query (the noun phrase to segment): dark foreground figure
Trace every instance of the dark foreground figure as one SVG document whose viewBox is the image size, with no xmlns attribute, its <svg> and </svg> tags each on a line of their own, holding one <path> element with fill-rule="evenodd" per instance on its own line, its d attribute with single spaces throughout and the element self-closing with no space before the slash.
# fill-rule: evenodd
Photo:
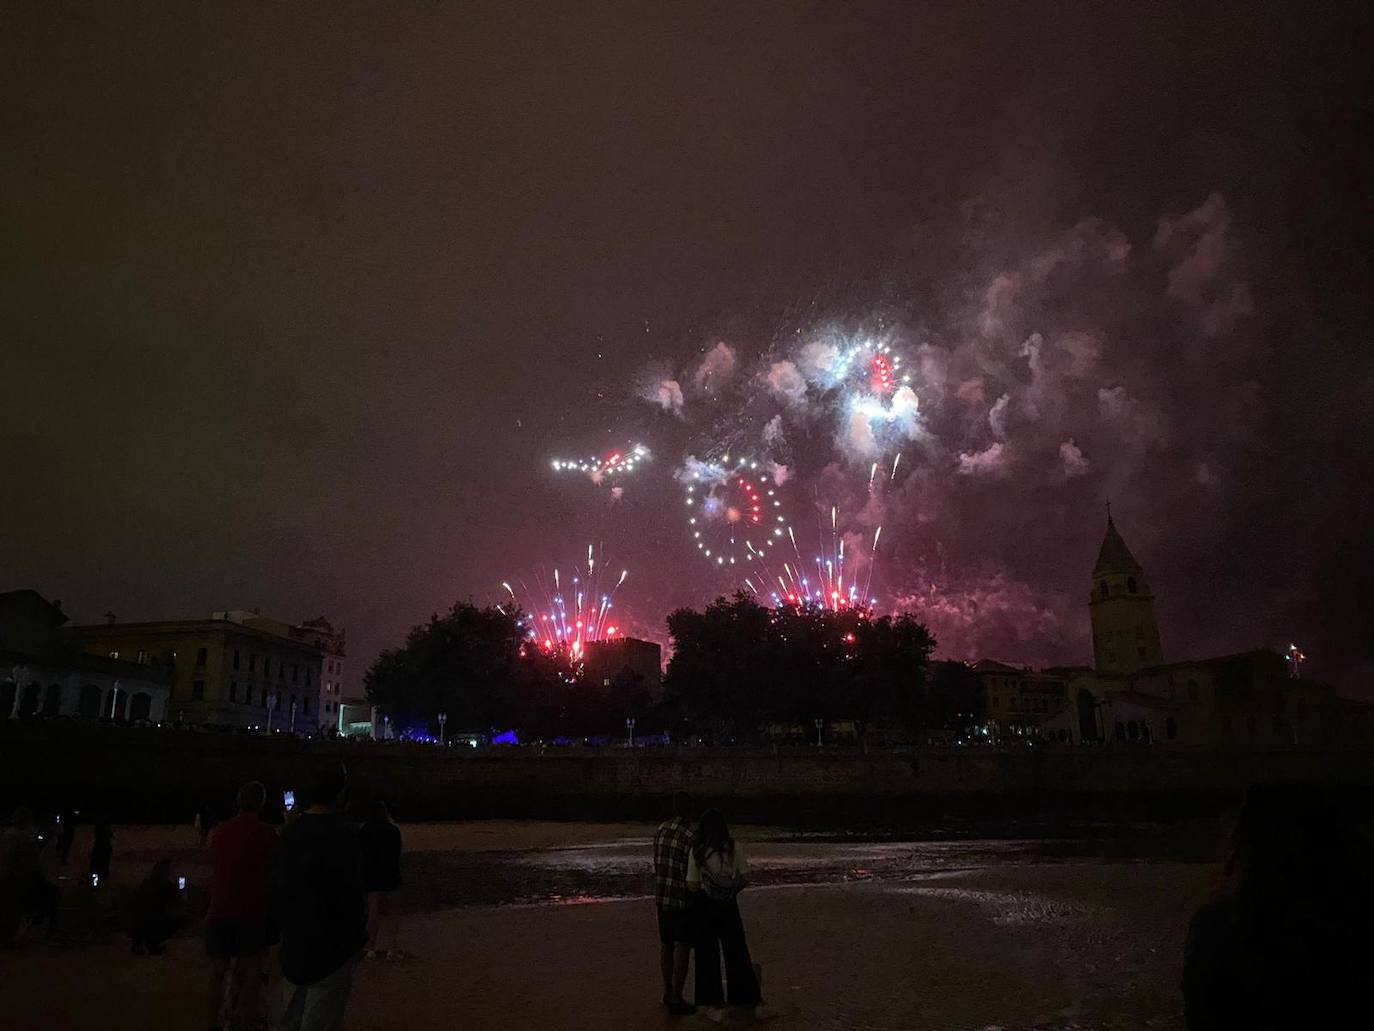
<svg viewBox="0 0 1374 1031">
<path fill-rule="evenodd" d="M 1374 850 L 1317 787 L 1302 784 L 1274 784 L 1253 788 L 1248 794 L 1237 823 L 1224 891 L 1195 915 L 1188 934 L 1183 983 L 1187 1024 L 1191 1031 L 1307 1029 L 1368 1026 L 1367 980 L 1374 965 Z"/>
<path fill-rule="evenodd" d="M 749 951 L 738 903 L 738 894 L 747 884 L 748 864 L 742 847 L 732 838 L 722 814 L 716 809 L 704 814 L 697 828 L 695 844 L 689 856 L 686 878 L 687 887 L 693 898 L 696 914 L 696 974 L 694 1003 L 699 1007 L 718 1008 L 727 1002 L 732 1006 L 756 1006 L 762 1002 L 757 976 Z M 721 978 L 721 959 L 723 953 L 725 967 L 725 984 Z"/>
<path fill-rule="evenodd" d="M 342 812 L 346 783 L 342 769 L 337 766 L 318 771 L 311 786 L 308 808 L 286 826 L 281 836 L 278 893 L 284 997 L 278 1031 L 332 1031 L 340 1025 L 348 1001 L 356 960 L 367 940 L 365 896 L 360 845 L 356 828 Z"/>
</svg>

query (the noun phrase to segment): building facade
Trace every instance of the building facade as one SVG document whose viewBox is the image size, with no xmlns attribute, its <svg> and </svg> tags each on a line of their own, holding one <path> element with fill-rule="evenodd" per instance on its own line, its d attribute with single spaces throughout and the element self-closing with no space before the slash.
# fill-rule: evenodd
<svg viewBox="0 0 1374 1031">
<path fill-rule="evenodd" d="M 584 645 L 583 674 L 591 684 L 609 687 L 626 672 L 638 677 L 651 698 L 657 699 L 661 692 L 662 667 L 661 648 L 657 643 L 629 637 L 617 637 L 608 639 L 588 642 Z"/>
<path fill-rule="evenodd" d="M 290 624 L 250 611 L 214 612 L 209 619 L 101 624 L 75 627 L 70 631 L 88 653 L 116 660 L 158 665 L 172 670 L 168 719 L 202 725 L 312 733 L 319 729 L 324 653 L 315 643 L 292 636 Z"/>
<path fill-rule="evenodd" d="M 1067 667 L 1031 673 L 989 669 L 986 677 L 1030 683 L 1033 676 L 1051 678 L 1063 687 L 1060 707 L 1035 722 L 1034 733 L 1042 739 L 1063 743 L 1095 742 L 1113 745 L 1288 747 L 1325 747 L 1367 741 L 1374 732 L 1374 707 L 1337 696 L 1332 686 L 1294 676 L 1284 656 L 1272 651 L 1258 650 L 1208 659 L 1165 662 L 1154 608 L 1155 600 L 1142 565 L 1136 560 L 1109 514 L 1104 538 L 1093 569 L 1089 598 L 1094 664 L 1090 667 Z M 997 715 L 994 690 L 985 693 L 990 718 Z"/>
<path fill-rule="evenodd" d="M 344 714 L 340 711 L 344 701 L 344 667 L 346 656 L 346 631 L 341 628 L 336 630 L 324 616 L 290 627 L 289 633 L 292 638 L 306 642 L 318 648 L 322 657 L 318 704 L 319 726 L 332 727 L 340 734 L 344 733 Z"/>
<path fill-rule="evenodd" d="M 79 718 L 161 722 L 166 719 L 171 683 L 171 669 L 155 662 L 137 662 L 86 653 L 67 627 L 60 602 L 49 601 L 32 589 L 0 593 L 0 718 L 74 717 Z"/>
</svg>

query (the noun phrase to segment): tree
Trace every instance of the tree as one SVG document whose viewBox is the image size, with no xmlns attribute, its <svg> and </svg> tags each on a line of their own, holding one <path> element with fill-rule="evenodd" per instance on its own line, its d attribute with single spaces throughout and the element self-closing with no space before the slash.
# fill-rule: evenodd
<svg viewBox="0 0 1374 1031">
<path fill-rule="evenodd" d="M 520 622 L 521 613 L 492 606 L 482 608 L 460 601 L 443 617 L 437 615 L 408 633 L 404 647 L 383 652 L 364 676 L 367 697 L 385 713 L 400 732 L 438 734 L 437 713 L 446 711 L 451 731 L 503 729 L 554 707 L 561 684 L 560 663 L 529 643 Z"/>
<path fill-rule="evenodd" d="M 665 706 L 694 731 L 717 741 L 753 738 L 770 722 L 808 725 L 815 718 L 853 720 L 862 732 L 875 720 L 915 729 L 921 722 L 925 671 L 934 642 L 925 627 L 908 616 L 874 618 L 867 610 L 790 605 L 768 608 L 741 591 L 729 599 L 719 598 L 700 612 L 681 608 L 667 618 L 675 650 L 665 678 Z"/>
</svg>

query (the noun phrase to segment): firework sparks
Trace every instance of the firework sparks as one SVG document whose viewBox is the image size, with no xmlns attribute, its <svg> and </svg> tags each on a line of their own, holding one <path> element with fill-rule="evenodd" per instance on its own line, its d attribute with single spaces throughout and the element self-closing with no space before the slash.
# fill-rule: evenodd
<svg viewBox="0 0 1374 1031">
<path fill-rule="evenodd" d="M 732 463 L 728 455 L 718 463 L 695 463 L 686 482 L 685 503 L 689 511 L 688 528 L 693 542 L 705 559 L 719 567 L 737 566 L 742 563 L 766 562 L 766 556 L 789 530 L 778 486 L 772 475 L 753 460 L 740 459 Z"/>
<path fill-rule="evenodd" d="M 626 580 L 629 570 L 623 570 L 612 587 L 603 590 L 600 580 L 604 563 L 594 545 L 589 544 L 585 565 L 573 565 L 567 578 L 559 568 L 553 568 L 551 578 L 542 571 L 535 571 L 532 588 L 522 579 L 519 593 L 505 580 L 501 584 L 513 601 L 524 609 L 522 621 L 527 637 L 546 652 L 566 655 L 571 662 L 580 661 L 587 644 L 616 637 L 619 628 L 610 621 L 616 591 Z"/>
<path fill-rule="evenodd" d="M 570 472 L 585 475 L 596 485 L 608 484 L 613 486 L 621 479 L 631 474 L 642 464 L 650 460 L 651 454 L 648 448 L 642 444 L 636 443 L 625 449 L 614 451 L 602 457 L 576 458 L 572 459 L 556 458 L 551 461 L 552 469 L 558 473 Z"/>
</svg>

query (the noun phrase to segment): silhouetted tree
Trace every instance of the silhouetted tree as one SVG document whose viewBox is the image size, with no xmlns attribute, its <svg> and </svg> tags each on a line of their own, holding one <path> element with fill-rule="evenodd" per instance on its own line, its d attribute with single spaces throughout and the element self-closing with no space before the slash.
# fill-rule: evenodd
<svg viewBox="0 0 1374 1031">
<path fill-rule="evenodd" d="M 934 641 L 924 626 L 908 616 L 872 618 L 862 610 L 793 606 L 767 608 L 742 591 L 729 598 L 719 598 L 701 611 L 680 608 L 667 618 L 675 650 L 665 678 L 665 709 L 675 713 L 686 727 L 717 741 L 753 738 L 770 722 L 809 724 L 814 718 L 854 720 L 862 733 L 875 720 L 915 730 L 922 721 L 924 675 Z"/>
<path fill-rule="evenodd" d="M 364 676 L 367 698 L 387 715 L 398 730 L 437 733 L 437 712 L 447 712 L 450 731 L 507 728 L 521 721 L 540 722 L 560 707 L 568 666 L 531 644 L 519 623 L 520 612 L 459 602 L 447 613 L 409 631 L 404 647 L 383 652 Z"/>
</svg>

